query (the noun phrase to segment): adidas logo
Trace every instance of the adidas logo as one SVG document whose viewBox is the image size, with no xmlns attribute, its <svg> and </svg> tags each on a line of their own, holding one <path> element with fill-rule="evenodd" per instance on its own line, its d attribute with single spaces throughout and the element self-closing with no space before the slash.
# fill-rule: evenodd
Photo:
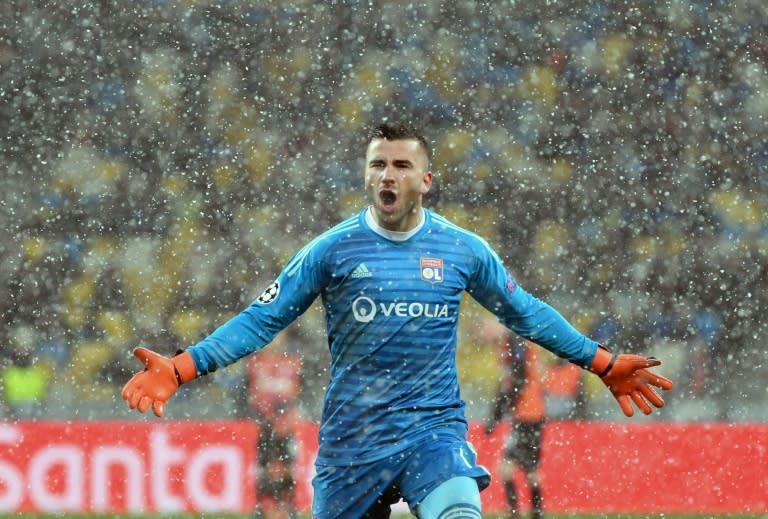
<svg viewBox="0 0 768 519">
<path fill-rule="evenodd" d="M 361 263 L 352 271 L 351 276 L 353 278 L 360 278 L 371 277 L 372 273 L 368 269 L 364 263 Z"/>
</svg>

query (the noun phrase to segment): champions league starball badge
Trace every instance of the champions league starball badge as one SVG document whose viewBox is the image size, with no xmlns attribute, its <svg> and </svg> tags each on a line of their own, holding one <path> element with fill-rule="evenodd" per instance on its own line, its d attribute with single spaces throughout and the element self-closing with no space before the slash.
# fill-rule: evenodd
<svg viewBox="0 0 768 519">
<path fill-rule="evenodd" d="M 280 286 L 278 281 L 273 281 L 264 291 L 261 295 L 259 295 L 256 301 L 264 305 L 272 303 L 277 297 L 280 290 Z"/>
</svg>

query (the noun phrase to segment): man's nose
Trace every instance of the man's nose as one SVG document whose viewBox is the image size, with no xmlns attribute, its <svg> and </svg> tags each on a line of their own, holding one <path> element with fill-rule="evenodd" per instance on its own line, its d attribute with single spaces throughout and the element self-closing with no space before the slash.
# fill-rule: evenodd
<svg viewBox="0 0 768 519">
<path fill-rule="evenodd" d="M 389 165 L 382 169 L 382 179 L 384 180 L 388 180 L 393 181 L 395 177 L 395 169 L 393 166 Z"/>
</svg>

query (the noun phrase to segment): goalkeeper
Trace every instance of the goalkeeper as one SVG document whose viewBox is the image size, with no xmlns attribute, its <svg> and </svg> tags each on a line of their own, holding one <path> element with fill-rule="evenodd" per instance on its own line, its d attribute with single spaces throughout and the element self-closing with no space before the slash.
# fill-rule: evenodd
<svg viewBox="0 0 768 519">
<path fill-rule="evenodd" d="M 391 505 L 403 499 L 418 518 L 480 519 L 481 515 L 480 491 L 489 485 L 490 473 L 477 463 L 474 449 L 467 441 L 467 425 L 457 377 L 456 342 L 462 292 L 467 292 L 517 334 L 600 376 L 628 416 L 633 414 L 632 402 L 646 414 L 665 403 L 652 386 L 670 390 L 673 382 L 646 369 L 661 363 L 643 356 L 611 353 L 575 330 L 555 309 L 526 292 L 511 276 L 496 253 L 481 238 L 422 206 L 422 198 L 430 189 L 433 177 L 429 167 L 430 149 L 424 137 L 410 125 L 384 124 L 373 129 L 366 143 L 364 179 L 371 205 L 317 237 L 296 253 L 266 290 L 241 312 L 198 343 L 170 358 L 141 347 L 134 352 L 146 368 L 129 379 L 121 394 L 132 408 L 162 416 L 167 401 L 180 385 L 232 363 L 264 347 L 320 296 L 325 312 L 331 368 L 321 419 L 312 512 L 319 519 L 389 518 Z"/>
</svg>

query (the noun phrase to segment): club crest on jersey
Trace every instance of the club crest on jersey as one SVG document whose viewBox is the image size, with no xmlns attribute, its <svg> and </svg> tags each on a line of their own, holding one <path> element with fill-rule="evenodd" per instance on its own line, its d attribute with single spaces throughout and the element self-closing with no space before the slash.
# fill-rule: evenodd
<svg viewBox="0 0 768 519">
<path fill-rule="evenodd" d="M 268 286 L 261 295 L 258 296 L 256 300 L 258 303 L 266 305 L 272 303 L 277 297 L 279 293 L 280 289 L 279 282 L 276 280 Z"/>
<path fill-rule="evenodd" d="M 442 283 L 444 279 L 443 273 L 444 275 L 443 259 L 429 258 L 422 257 L 420 260 L 420 273 L 421 279 L 430 283 Z"/>
</svg>

